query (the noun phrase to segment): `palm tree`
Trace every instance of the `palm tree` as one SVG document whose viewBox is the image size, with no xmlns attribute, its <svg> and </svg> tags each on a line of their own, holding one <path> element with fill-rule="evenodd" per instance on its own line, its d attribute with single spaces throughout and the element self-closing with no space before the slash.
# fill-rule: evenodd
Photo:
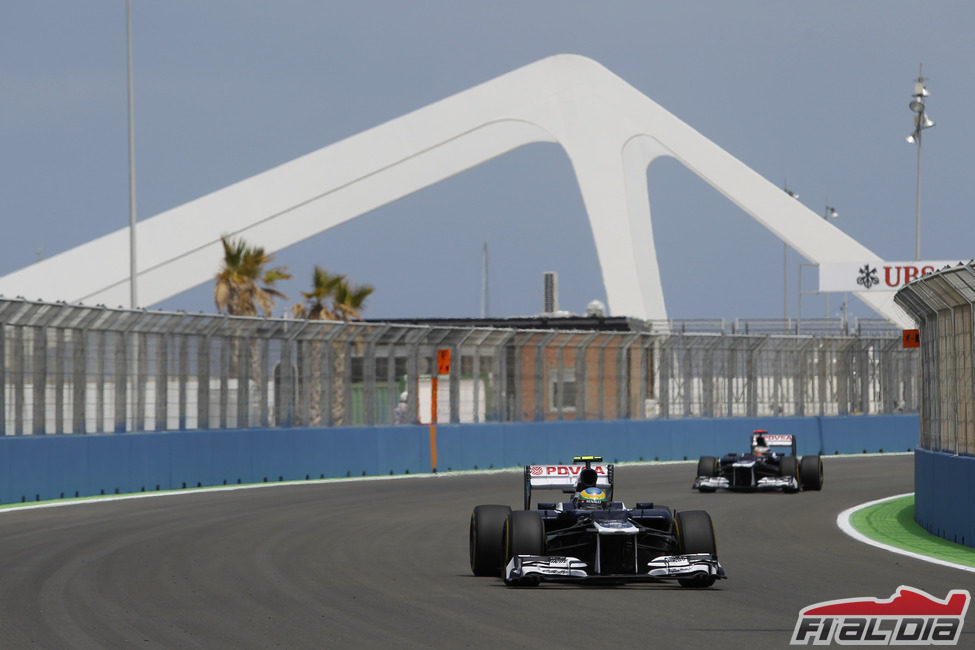
<svg viewBox="0 0 975 650">
<path fill-rule="evenodd" d="M 357 286 L 351 285 L 343 277 L 336 285 L 333 295 L 333 313 L 343 320 L 361 320 L 360 312 L 364 307 L 364 303 L 367 297 L 373 293 L 374 288 L 367 285 Z"/>
<path fill-rule="evenodd" d="M 242 238 L 233 240 L 224 235 L 221 239 L 224 252 L 223 264 L 215 279 L 214 297 L 217 310 L 231 315 L 256 316 L 259 308 L 269 318 L 271 314 L 274 298 L 288 298 L 273 287 L 275 282 L 292 277 L 284 267 L 266 268 L 274 258 L 261 247 L 248 246 Z M 259 340 L 252 338 L 249 342 L 249 379 L 238 386 L 238 399 L 247 399 L 249 412 L 259 407 L 260 400 L 258 387 L 262 370 L 259 349 Z M 240 356 L 244 348 L 240 339 L 233 337 L 231 344 L 231 373 L 236 374 L 241 370 Z"/>
<path fill-rule="evenodd" d="M 313 274 L 311 292 L 301 292 L 307 302 L 294 305 L 293 312 L 296 317 L 311 320 L 361 320 L 360 312 L 364 307 L 365 300 L 374 290 L 371 286 L 365 285 L 359 286 L 350 284 L 343 274 L 332 274 L 316 265 Z M 333 369 L 332 392 L 332 419 L 334 424 L 341 425 L 344 421 L 344 392 L 345 344 L 337 342 Z M 321 423 L 321 387 L 319 382 L 313 381 L 310 386 L 309 423 L 312 427 Z M 321 342 L 314 339 L 311 344 L 310 357 L 310 372 L 312 377 L 320 377 L 321 361 Z"/>
<path fill-rule="evenodd" d="M 316 265 L 314 271 L 312 281 L 313 287 L 311 292 L 301 292 L 307 303 L 294 305 L 292 311 L 296 318 L 312 320 L 342 320 L 346 321 L 361 320 L 360 312 L 364 307 L 365 299 L 374 292 L 374 288 L 368 285 L 351 285 L 343 274 L 331 274 L 326 270 Z M 331 304 L 325 305 L 330 298 Z"/>
<path fill-rule="evenodd" d="M 340 283 L 344 283 L 346 278 L 342 275 L 331 275 L 327 271 L 316 265 L 314 271 L 312 281 L 313 289 L 309 292 L 301 292 L 306 300 L 305 304 L 295 304 L 292 309 L 293 313 L 296 318 L 312 320 L 336 320 L 335 314 L 329 310 L 325 303 L 335 292 Z"/>
<path fill-rule="evenodd" d="M 224 251 L 223 265 L 216 277 L 214 297 L 217 310 L 232 315 L 257 316 L 259 308 L 267 317 L 271 316 L 274 298 L 288 298 L 273 287 L 275 282 L 292 277 L 284 267 L 264 268 L 274 259 L 262 247 L 248 246 L 242 238 L 232 240 L 224 235 L 221 239 Z"/>
</svg>

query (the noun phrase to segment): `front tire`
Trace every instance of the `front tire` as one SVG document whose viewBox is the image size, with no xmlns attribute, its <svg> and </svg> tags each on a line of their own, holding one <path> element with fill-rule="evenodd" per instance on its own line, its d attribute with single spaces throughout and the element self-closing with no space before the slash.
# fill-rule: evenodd
<svg viewBox="0 0 975 650">
<path fill-rule="evenodd" d="M 678 543 L 678 553 L 685 554 L 706 553 L 717 560 L 717 549 L 713 526 L 710 516 L 706 511 L 698 510 L 678 512 L 675 516 L 675 525 Z M 715 581 L 715 577 L 711 575 L 701 575 L 677 580 L 682 587 L 691 587 L 695 588 L 710 587 Z"/>
<path fill-rule="evenodd" d="M 697 467 L 697 473 L 696 477 L 713 477 L 718 475 L 718 462 L 716 458 L 709 456 L 702 456 L 699 461 Z M 710 493 L 715 492 L 715 487 L 699 486 L 698 490 L 703 493 Z"/>
<path fill-rule="evenodd" d="M 474 508 L 470 522 L 470 565 L 474 576 L 497 576 L 501 570 L 504 557 L 504 542 L 503 533 L 507 518 L 512 509 L 508 506 L 502 505 L 481 505 Z"/>
<path fill-rule="evenodd" d="M 697 468 L 697 475 L 698 477 L 702 476 L 713 477 L 717 475 L 718 463 L 716 458 L 709 456 L 702 456 L 699 461 Z"/>
<path fill-rule="evenodd" d="M 780 464 L 780 476 L 785 477 L 791 477 L 796 478 L 798 487 L 794 488 L 784 488 L 783 492 L 793 493 L 798 492 L 802 484 L 802 480 L 798 470 L 798 459 L 794 456 L 787 456 L 782 458 Z"/>
<path fill-rule="evenodd" d="M 821 490 L 823 483 L 823 466 L 821 458 L 819 455 L 803 457 L 800 462 L 799 471 L 803 490 L 812 490 L 816 491 Z"/>
<path fill-rule="evenodd" d="M 505 521 L 503 535 L 505 551 L 504 558 L 504 565 L 515 555 L 544 555 L 545 549 L 545 538 L 544 525 L 540 514 L 534 511 L 516 510 L 509 513 Z"/>
</svg>

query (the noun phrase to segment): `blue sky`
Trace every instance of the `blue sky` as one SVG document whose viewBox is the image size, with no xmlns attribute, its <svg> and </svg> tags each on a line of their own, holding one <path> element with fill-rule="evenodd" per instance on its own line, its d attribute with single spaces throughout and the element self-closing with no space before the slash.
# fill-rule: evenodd
<svg viewBox="0 0 975 650">
<path fill-rule="evenodd" d="M 378 1 L 132 0 L 138 218 L 146 218 L 546 56 L 568 52 L 592 57 L 769 180 L 794 190 L 809 208 L 821 214 L 829 202 L 841 215 L 833 223 L 889 261 L 914 258 L 917 150 L 904 140 L 914 127 L 908 105 L 921 62 L 928 81 L 928 112 L 938 125 L 923 134 L 921 257 L 934 260 L 975 258 L 973 158 L 975 87 L 975 3 L 880 1 L 600 2 L 564 0 L 521 2 Z M 533 144 L 276 253 L 296 278 L 281 286 L 291 299 L 277 303 L 279 313 L 301 298 L 316 263 L 374 288 L 365 317 L 475 317 L 481 310 L 482 244 L 489 249 L 489 316 L 522 316 L 542 311 L 542 273 L 558 271 L 561 309 L 580 313 L 591 299 L 605 299 L 591 232 L 568 161 L 557 145 Z M 125 0 L 5 0 L 0 7 L 0 204 L 0 275 L 129 224 Z M 776 318 L 796 316 L 798 255 L 788 254 L 788 302 L 784 295 L 783 244 L 679 164 L 662 159 L 648 173 L 655 239 L 669 315 L 673 318 Z M 213 312 L 211 280 L 156 307 Z M 823 296 L 803 295 L 802 318 L 825 316 Z M 850 314 L 873 319 L 875 313 L 851 299 Z M 814 270 L 803 273 L 803 292 L 816 288 Z M 835 317 L 843 299 L 835 294 L 828 304 Z"/>
</svg>

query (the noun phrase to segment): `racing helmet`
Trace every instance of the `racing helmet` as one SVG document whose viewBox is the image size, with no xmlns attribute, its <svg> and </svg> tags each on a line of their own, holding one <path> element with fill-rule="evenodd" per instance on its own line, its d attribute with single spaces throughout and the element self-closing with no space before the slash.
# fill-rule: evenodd
<svg viewBox="0 0 975 650">
<path fill-rule="evenodd" d="M 594 510 L 603 508 L 607 502 L 607 495 L 605 491 L 597 487 L 587 487 L 580 491 L 577 495 L 576 499 L 578 508 Z"/>
<path fill-rule="evenodd" d="M 765 437 L 762 435 L 757 435 L 755 439 L 754 445 L 752 451 L 753 454 L 760 457 L 768 454 L 769 450 Z"/>
</svg>

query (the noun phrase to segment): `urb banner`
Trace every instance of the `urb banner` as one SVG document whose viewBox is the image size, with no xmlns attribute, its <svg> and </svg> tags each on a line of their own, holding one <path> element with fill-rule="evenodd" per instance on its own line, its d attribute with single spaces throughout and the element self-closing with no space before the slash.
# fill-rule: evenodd
<svg viewBox="0 0 975 650">
<path fill-rule="evenodd" d="M 824 263 L 819 264 L 819 292 L 865 292 L 896 291 L 915 279 L 932 272 L 964 263 L 957 261 L 930 261 L 888 262 L 876 260 Z"/>
</svg>

